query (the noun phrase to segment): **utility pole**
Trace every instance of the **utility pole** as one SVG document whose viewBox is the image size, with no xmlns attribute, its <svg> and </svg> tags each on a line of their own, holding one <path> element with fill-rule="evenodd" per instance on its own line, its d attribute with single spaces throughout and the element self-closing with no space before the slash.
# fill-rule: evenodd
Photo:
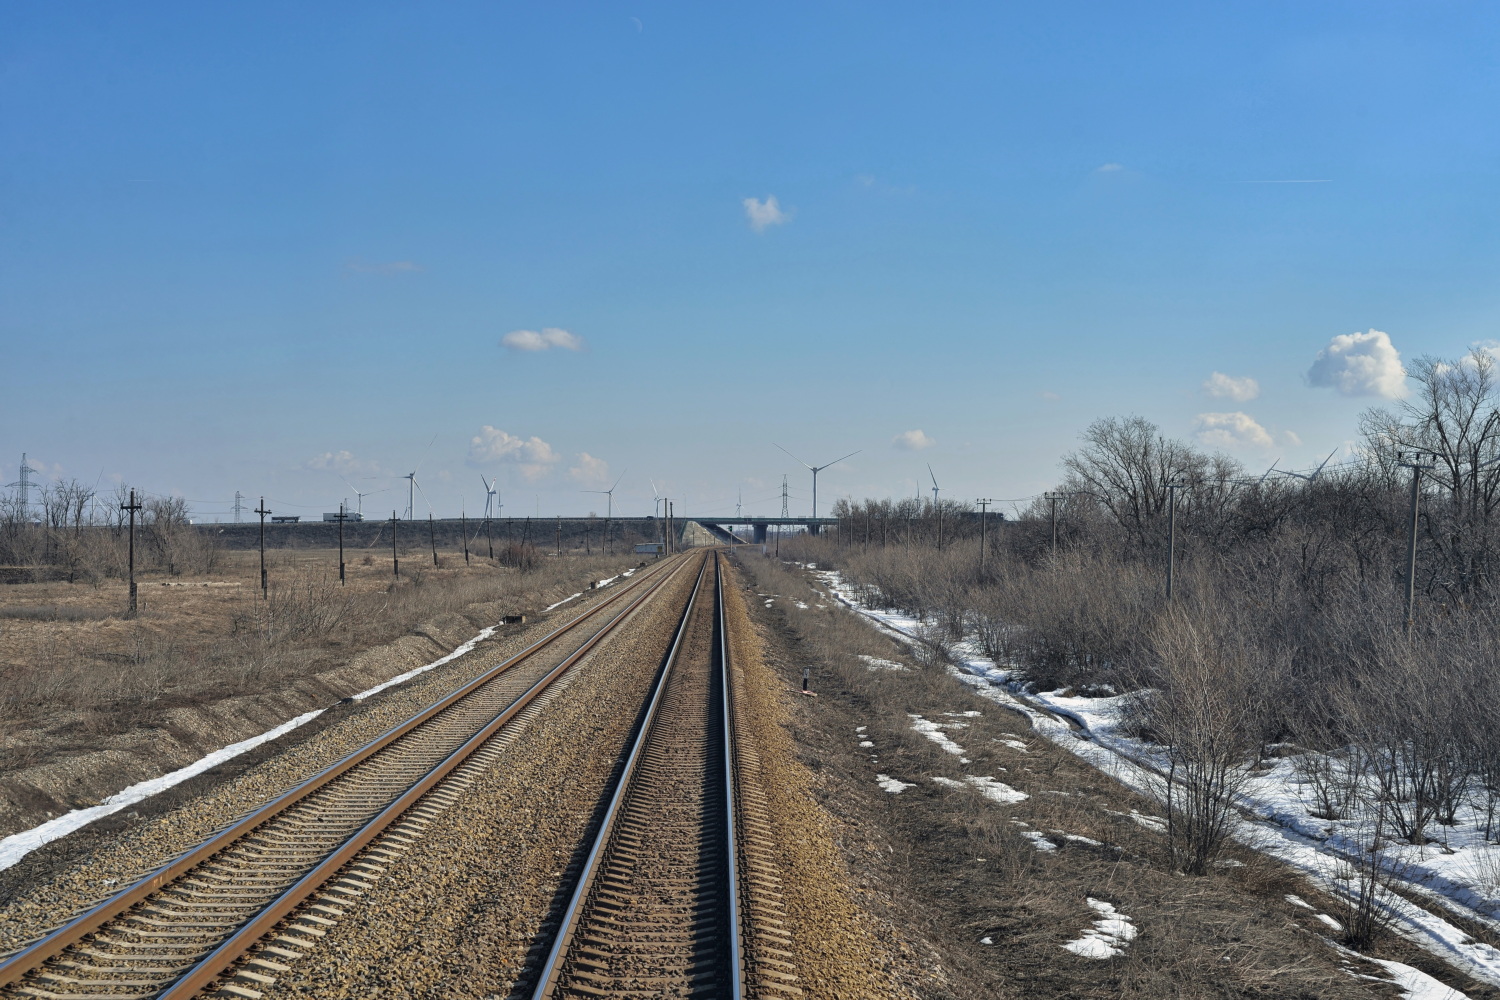
<svg viewBox="0 0 1500 1000">
<path fill-rule="evenodd" d="M 265 508 L 263 495 L 255 511 L 260 517 L 259 539 L 260 561 L 260 576 L 263 600 L 268 600 L 268 580 L 265 562 L 265 517 L 272 512 Z"/>
<path fill-rule="evenodd" d="M 1187 484 L 1180 482 L 1172 482 L 1165 485 L 1169 492 L 1169 540 L 1166 581 L 1166 600 L 1170 604 L 1174 597 L 1176 501 L 1177 490 L 1185 488 Z"/>
<path fill-rule="evenodd" d="M 430 543 L 434 568 L 438 567 L 438 559 L 435 542 L 435 524 L 433 512 L 430 509 L 429 515 Z"/>
<path fill-rule="evenodd" d="M 673 522 L 675 511 L 675 504 L 668 500 L 667 507 L 667 516 L 666 520 L 667 540 L 668 552 L 676 552 L 676 544 L 675 533 L 673 529 Z"/>
<path fill-rule="evenodd" d="M 1435 469 L 1435 462 L 1421 463 L 1414 454 L 1411 461 L 1407 461 L 1405 454 L 1398 454 L 1398 466 L 1411 469 L 1410 512 L 1406 578 L 1404 634 L 1409 641 L 1412 635 L 1414 626 L 1414 610 L 1416 573 L 1417 536 L 1419 524 L 1419 508 L 1421 473 Z"/>
<path fill-rule="evenodd" d="M 461 518 L 464 554 L 466 568 L 470 566 L 470 561 L 467 531 L 466 510 L 461 507 Z"/>
<path fill-rule="evenodd" d="M 134 617 L 138 610 L 137 597 L 137 585 L 134 572 L 134 540 L 136 516 L 136 512 L 142 510 L 142 505 L 136 501 L 135 490 L 131 489 L 129 503 L 120 505 L 121 509 L 129 512 L 128 576 L 128 617 Z M 23 469 L 25 466 L 25 461 L 23 456 Z"/>
<path fill-rule="evenodd" d="M 397 546 L 397 527 L 398 523 L 397 512 L 393 509 L 391 520 L 392 542 L 393 570 L 393 576 L 399 579 L 399 562 Z"/>
<path fill-rule="evenodd" d="M 1057 505 L 1059 501 L 1066 498 L 1068 494 L 1057 492 L 1046 492 L 1043 497 L 1050 502 L 1051 512 L 1051 554 L 1055 559 L 1057 547 Z"/>
<path fill-rule="evenodd" d="M 937 549 L 941 552 L 943 548 L 942 525 L 942 510 L 939 502 L 935 498 L 934 503 L 937 519 L 936 523 L 937 527 Z"/>
<path fill-rule="evenodd" d="M 339 571 L 340 586 L 345 585 L 344 534 L 344 522 L 346 518 L 346 503 L 341 501 L 338 514 L 338 537 L 339 555 L 338 559 Z"/>
<path fill-rule="evenodd" d="M 986 530 L 987 514 L 987 507 L 995 501 L 990 498 L 980 498 L 975 501 L 981 508 L 981 541 L 979 563 L 979 575 L 982 583 L 984 574 L 985 560 L 987 549 L 987 534 Z"/>
<path fill-rule="evenodd" d="M 491 525 L 492 523 L 490 519 L 486 518 L 485 523 L 485 527 L 487 538 L 489 558 L 494 560 L 493 539 Z"/>
<path fill-rule="evenodd" d="M 561 520 L 560 514 L 557 515 L 556 528 L 556 546 L 557 554 L 560 556 L 562 552 L 562 543 Z"/>
</svg>

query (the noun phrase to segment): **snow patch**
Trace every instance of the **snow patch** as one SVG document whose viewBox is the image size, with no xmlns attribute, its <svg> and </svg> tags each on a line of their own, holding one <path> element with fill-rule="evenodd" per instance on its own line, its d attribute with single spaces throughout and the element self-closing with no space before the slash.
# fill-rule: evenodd
<svg viewBox="0 0 1500 1000">
<path fill-rule="evenodd" d="M 929 721 L 919 715 L 909 713 L 914 730 L 923 735 L 949 753 L 955 756 L 962 756 L 965 752 L 962 747 L 948 737 L 943 729 L 947 727 L 960 727 L 964 725 L 960 723 L 937 723 Z"/>
<path fill-rule="evenodd" d="M 908 671 L 907 667 L 898 662 L 858 653 L 858 658 L 864 662 L 869 670 Z"/>
<path fill-rule="evenodd" d="M 1022 831 L 1022 836 L 1032 841 L 1033 845 L 1038 852 L 1056 852 L 1057 846 L 1040 831 L 1030 830 Z"/>
<path fill-rule="evenodd" d="M 13 866 L 27 854 L 86 825 L 176 785 L 303 725 L 322 714 L 325 709 L 317 709 L 299 716 L 269 731 L 217 750 L 193 763 L 170 773 L 129 786 L 95 806 L 72 811 L 33 828 L 0 840 L 0 871 Z"/>
<path fill-rule="evenodd" d="M 1121 955 L 1130 942 L 1137 936 L 1138 930 L 1129 917 L 1121 913 L 1110 903 L 1090 897 L 1085 902 L 1100 915 L 1091 928 L 1085 930 L 1080 938 L 1063 944 L 1063 948 L 1081 957 L 1096 959 L 1105 959 Z"/>
<path fill-rule="evenodd" d="M 582 596 L 582 592 L 572 595 L 546 607 L 544 613 L 550 611 Z"/>
<path fill-rule="evenodd" d="M 885 791 L 891 794 L 899 794 L 908 788 L 915 787 L 914 783 L 903 782 L 888 775 L 884 774 L 877 774 L 876 779 L 878 785 Z"/>
<path fill-rule="evenodd" d="M 1468 1000 L 1467 995 L 1449 987 L 1427 974 L 1419 970 L 1395 961 L 1376 959 L 1367 959 L 1387 970 L 1391 975 L 1391 982 L 1404 991 L 1404 1000 Z"/>
<path fill-rule="evenodd" d="M 972 787 L 978 790 L 987 798 L 1000 804 L 1012 804 L 1028 799 L 1029 795 L 996 780 L 991 776 L 966 776 L 962 781 L 934 775 L 931 780 L 946 787 L 955 788 Z"/>
</svg>

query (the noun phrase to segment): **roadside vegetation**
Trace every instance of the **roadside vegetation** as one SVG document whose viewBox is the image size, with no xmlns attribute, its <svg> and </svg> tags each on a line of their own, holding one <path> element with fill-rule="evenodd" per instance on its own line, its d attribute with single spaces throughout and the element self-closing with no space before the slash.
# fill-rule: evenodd
<svg viewBox="0 0 1500 1000">
<path fill-rule="evenodd" d="M 1356 455 L 1315 472 L 1267 474 L 1164 436 L 1141 417 L 1102 419 L 1088 428 L 1055 490 L 1004 520 L 953 501 L 839 501 L 837 531 L 781 541 L 780 556 L 840 570 L 872 606 L 898 609 L 929 624 L 923 640 L 940 654 L 965 639 L 1031 689 L 1090 696 L 1123 695 L 1132 732 L 1163 750 L 1171 776 L 1171 843 L 1181 871 L 1206 873 L 1223 847 L 1228 811 L 1242 783 L 1268 759 L 1297 754 L 1301 779 L 1330 821 L 1362 816 L 1366 855 L 1385 844 L 1439 844 L 1459 822 L 1500 842 L 1500 730 L 1493 718 L 1500 696 L 1500 402 L 1493 357 L 1479 351 L 1456 361 L 1422 359 L 1411 370 L 1416 391 L 1397 407 L 1366 412 Z M 1368 904 L 1390 870 L 1356 863 L 1346 875 L 1357 890 L 1347 937 L 1356 944 L 1378 933 L 1378 908 Z M 1420 480 L 1412 623 L 1408 631 L 1405 592 L 1414 464 L 1428 465 Z M 1168 529 L 1175 492 L 1175 595 L 1166 600 Z"/>
<path fill-rule="evenodd" d="M 361 654 L 412 635 L 421 645 L 446 647 L 506 614 L 539 610 L 637 562 L 633 557 L 548 556 L 518 545 L 496 551 L 497 560 L 476 559 L 466 568 L 461 553 L 440 552 L 438 568 L 420 548 L 402 559 L 400 578 L 392 577 L 388 557 L 348 553 L 347 585 L 339 584 L 336 553 L 317 549 L 271 550 L 267 554 L 270 585 L 265 600 L 260 593 L 258 553 L 220 549 L 193 570 L 174 573 L 161 564 L 139 572 L 140 614 L 127 618 L 124 583 L 111 579 L 91 585 L 58 581 L 0 587 L 0 776 L 108 744 L 112 736 L 133 731 L 181 728 L 187 711 L 243 696 L 270 696 L 292 706 L 308 698 L 316 705 L 359 691 L 366 671 L 345 668 Z"/>
</svg>

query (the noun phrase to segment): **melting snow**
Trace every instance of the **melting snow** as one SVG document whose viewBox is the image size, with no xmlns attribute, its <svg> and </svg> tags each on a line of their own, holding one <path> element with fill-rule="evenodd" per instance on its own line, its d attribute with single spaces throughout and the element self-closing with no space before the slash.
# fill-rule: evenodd
<svg viewBox="0 0 1500 1000">
<path fill-rule="evenodd" d="M 961 781 L 944 777 L 934 776 L 932 781 L 950 788 L 961 788 L 966 785 L 976 788 L 987 798 L 1001 804 L 1013 804 L 1029 798 L 1028 794 L 997 781 L 992 776 L 967 776 Z"/>
<path fill-rule="evenodd" d="M 1032 841 L 1034 848 L 1041 852 L 1056 852 L 1057 846 L 1042 833 L 1034 830 L 1027 830 L 1022 832 L 1022 836 Z"/>
<path fill-rule="evenodd" d="M 943 732 L 944 728 L 960 728 L 966 724 L 960 723 L 936 723 L 929 721 L 919 715 L 908 713 L 913 721 L 912 728 L 932 741 L 951 754 L 957 756 L 963 756 L 964 749 L 952 740 Z"/>
<path fill-rule="evenodd" d="M 544 608 L 544 613 L 552 610 L 562 605 L 582 596 L 582 592 L 572 595 Z"/>
<path fill-rule="evenodd" d="M 1432 977 L 1412 967 L 1393 961 L 1377 959 L 1368 959 L 1391 973 L 1391 981 L 1405 992 L 1403 1000 L 1467 1000 L 1467 995 L 1449 987 Z"/>
<path fill-rule="evenodd" d="M 863 661 L 870 670 L 877 670 L 905 671 L 909 668 L 898 662 L 858 653 L 858 658 Z"/>
<path fill-rule="evenodd" d="M 1112 904 L 1090 897 L 1085 901 L 1100 915 L 1091 928 L 1085 930 L 1079 939 L 1065 943 L 1062 947 L 1081 957 L 1096 959 L 1106 959 L 1120 955 L 1131 940 L 1137 936 L 1138 930 L 1129 917 L 1118 912 Z"/>
<path fill-rule="evenodd" d="M 1022 753 L 1030 752 L 1028 746 L 1024 743 L 1018 740 L 1012 739 L 1004 739 L 995 741 L 1012 748 Z"/>
<path fill-rule="evenodd" d="M 906 783 L 885 774 L 877 774 L 876 779 L 879 786 L 885 791 L 892 794 L 898 794 L 910 787 L 915 787 L 914 783 Z"/>
<path fill-rule="evenodd" d="M 875 745 L 872 741 L 864 740 L 859 743 L 859 746 L 865 748 L 870 748 Z"/>
</svg>

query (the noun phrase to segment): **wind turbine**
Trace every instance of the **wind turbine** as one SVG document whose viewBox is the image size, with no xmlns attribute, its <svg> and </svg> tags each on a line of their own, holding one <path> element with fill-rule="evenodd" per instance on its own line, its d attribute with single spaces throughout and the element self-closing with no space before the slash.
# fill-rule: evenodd
<svg viewBox="0 0 1500 1000">
<path fill-rule="evenodd" d="M 581 492 L 599 493 L 607 496 L 607 510 L 604 541 L 604 555 L 608 555 L 607 548 L 610 522 L 612 515 L 612 494 L 628 469 L 625 469 L 608 490 L 585 490 Z"/>
<path fill-rule="evenodd" d="M 1337 447 L 1330 454 L 1311 474 L 1307 474 L 1299 473 L 1287 470 L 1279 470 L 1283 475 L 1287 475 L 1313 482 L 1321 473 L 1328 463 L 1337 452 Z"/>
<path fill-rule="evenodd" d="M 481 479 L 486 491 L 485 519 L 491 519 L 498 492 L 497 488 L 498 482 L 498 477 L 492 480 L 487 480 L 481 473 Z M 499 507 L 503 512 L 503 503 Z"/>
<path fill-rule="evenodd" d="M 929 462 L 927 466 L 929 470 L 929 475 L 932 481 L 931 491 L 933 496 L 933 507 L 937 508 L 939 501 L 939 495 L 940 489 L 936 481 Z"/>
<path fill-rule="evenodd" d="M 778 444 L 775 444 L 778 448 L 809 470 L 812 474 L 812 517 L 817 518 L 817 476 L 819 472 L 860 452 L 860 449 L 820 466 L 809 465 Z"/>
<path fill-rule="evenodd" d="M 386 492 L 390 488 L 384 488 L 380 490 L 361 492 L 350 484 L 347 480 L 340 476 L 341 481 L 353 492 L 357 495 L 357 509 L 356 513 L 362 516 L 362 500 L 364 496 L 372 495 L 376 495 L 381 492 Z"/>
<path fill-rule="evenodd" d="M 421 465 L 435 440 L 437 435 L 435 433 L 413 471 L 401 477 L 409 480 L 409 502 L 407 510 L 407 520 L 414 520 L 414 491 L 421 492 L 420 486 L 416 483 L 416 477 Z M 424 501 L 428 503 L 430 509 L 431 505 L 423 492 Z"/>
</svg>

